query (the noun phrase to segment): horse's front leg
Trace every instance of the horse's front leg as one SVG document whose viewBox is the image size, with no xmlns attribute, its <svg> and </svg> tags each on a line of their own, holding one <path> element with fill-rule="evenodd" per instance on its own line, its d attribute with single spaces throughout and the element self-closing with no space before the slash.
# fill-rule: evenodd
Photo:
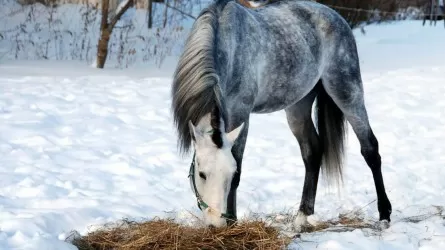
<svg viewBox="0 0 445 250">
<path fill-rule="evenodd" d="M 234 144 L 232 148 L 232 153 L 236 161 L 237 165 L 237 170 L 232 180 L 230 191 L 228 196 L 227 207 L 227 213 L 233 217 L 227 220 L 228 226 L 232 225 L 236 222 L 237 218 L 236 201 L 236 197 L 237 189 L 239 185 L 240 181 L 242 165 L 242 161 L 246 142 L 248 131 L 249 124 L 248 120 L 244 121 L 244 125 L 243 129 Z"/>
</svg>

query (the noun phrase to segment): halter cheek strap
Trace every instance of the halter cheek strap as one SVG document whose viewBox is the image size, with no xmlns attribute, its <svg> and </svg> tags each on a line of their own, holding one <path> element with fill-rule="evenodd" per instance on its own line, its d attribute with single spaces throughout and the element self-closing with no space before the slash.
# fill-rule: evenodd
<svg viewBox="0 0 445 250">
<path fill-rule="evenodd" d="M 198 206 L 200 209 L 201 210 L 205 209 L 210 208 L 208 204 L 205 202 L 204 202 L 197 189 L 195 179 L 195 161 L 196 153 L 194 153 L 192 162 L 190 168 L 188 178 L 190 179 L 191 187 L 197 199 L 198 205 Z M 229 219 L 233 220 L 234 218 L 234 216 L 227 213 L 221 213 L 221 218 Z"/>
</svg>

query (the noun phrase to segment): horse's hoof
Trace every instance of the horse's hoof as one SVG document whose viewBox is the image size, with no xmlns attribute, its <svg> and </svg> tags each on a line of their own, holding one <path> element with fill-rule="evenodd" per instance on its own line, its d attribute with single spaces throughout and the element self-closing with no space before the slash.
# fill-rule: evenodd
<svg viewBox="0 0 445 250">
<path fill-rule="evenodd" d="M 299 211 L 296 216 L 296 217 L 293 222 L 293 227 L 296 232 L 302 232 L 311 231 L 311 228 L 313 228 L 316 226 L 316 222 L 314 221 L 308 221 L 308 216 L 303 213 Z"/>
<path fill-rule="evenodd" d="M 391 223 L 387 220 L 381 220 L 377 222 L 376 221 L 375 228 L 378 230 L 382 231 L 389 228 L 390 224 Z"/>
<path fill-rule="evenodd" d="M 233 227 L 236 226 L 238 221 L 235 219 L 234 220 L 230 219 L 230 221 L 228 218 L 227 222 L 227 226 L 229 227 Z"/>
</svg>

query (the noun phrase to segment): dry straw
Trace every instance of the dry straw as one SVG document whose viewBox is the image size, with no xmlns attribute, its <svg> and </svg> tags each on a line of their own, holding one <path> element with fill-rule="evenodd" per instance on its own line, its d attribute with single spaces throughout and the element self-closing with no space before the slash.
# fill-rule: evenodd
<svg viewBox="0 0 445 250">
<path fill-rule="evenodd" d="M 138 222 L 127 220 L 106 225 L 101 228 L 86 235 L 82 236 L 75 232 L 66 239 L 81 250 L 156 250 L 160 249 L 171 250 L 207 249 L 211 250 L 218 249 L 239 249 L 272 250 L 285 249 L 292 240 L 296 240 L 302 236 L 279 228 L 287 228 L 292 224 L 293 218 L 291 212 L 272 215 L 266 215 L 265 222 L 257 215 L 240 221 L 234 226 L 218 229 L 212 229 L 201 226 L 191 226 L 178 223 L 173 219 L 163 219 L 157 218 L 143 222 Z M 383 229 L 377 221 L 364 219 L 359 210 L 345 214 L 342 214 L 335 218 L 319 222 L 315 225 L 301 228 L 301 233 L 328 232 L 339 232 L 352 231 L 358 229 L 369 229 L 378 233 Z M 434 206 L 435 210 L 427 213 L 400 219 L 394 222 L 407 222 L 416 223 L 437 216 L 445 218 L 444 207 Z"/>
<path fill-rule="evenodd" d="M 82 237 L 75 237 L 69 241 L 80 250 L 143 250 L 148 249 L 152 250 L 163 249 L 182 249 L 186 250 L 191 249 L 243 249 L 274 250 L 283 249 L 290 243 L 291 239 L 280 234 L 280 232 L 275 228 L 267 226 L 265 222 L 259 220 L 251 221 L 240 221 L 237 225 L 222 229 L 211 229 L 203 227 L 192 227 L 176 223 L 174 220 L 156 218 L 156 219 L 144 222 L 137 222 L 125 220 L 118 223 L 109 224 L 100 229 Z"/>
</svg>

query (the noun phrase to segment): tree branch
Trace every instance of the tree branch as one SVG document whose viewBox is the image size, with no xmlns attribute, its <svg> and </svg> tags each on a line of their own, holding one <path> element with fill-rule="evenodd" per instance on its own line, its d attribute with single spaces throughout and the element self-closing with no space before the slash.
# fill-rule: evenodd
<svg viewBox="0 0 445 250">
<path fill-rule="evenodd" d="M 173 6 L 172 6 L 165 2 L 164 4 L 169 8 L 170 8 L 179 12 L 184 15 L 193 19 L 196 20 L 197 18 L 192 15 L 181 10 Z"/>
<path fill-rule="evenodd" d="M 127 0 L 127 2 L 125 4 L 113 18 L 109 24 L 108 27 L 109 32 L 111 33 L 113 29 L 116 24 L 120 19 L 125 12 L 131 7 L 133 6 L 134 0 Z"/>
</svg>

